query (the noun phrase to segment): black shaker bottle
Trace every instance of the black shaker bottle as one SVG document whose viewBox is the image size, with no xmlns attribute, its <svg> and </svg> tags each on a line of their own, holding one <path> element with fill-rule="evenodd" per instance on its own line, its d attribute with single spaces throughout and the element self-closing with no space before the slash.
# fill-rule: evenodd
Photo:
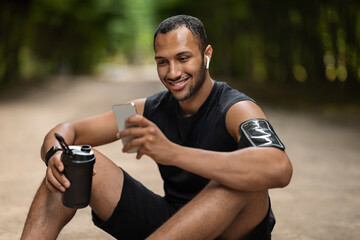
<svg viewBox="0 0 360 240">
<path fill-rule="evenodd" d="M 55 133 L 55 136 L 59 142 L 62 148 L 63 152 L 61 155 L 61 159 L 64 165 L 64 173 L 67 178 L 70 182 L 71 186 L 62 194 L 62 201 L 65 206 L 76 209 L 85 207 L 89 204 L 90 200 L 92 181 L 93 172 L 93 168 L 95 161 L 95 156 L 92 150 L 90 145 L 76 146 L 68 146 L 64 140 L 60 135 Z"/>
</svg>

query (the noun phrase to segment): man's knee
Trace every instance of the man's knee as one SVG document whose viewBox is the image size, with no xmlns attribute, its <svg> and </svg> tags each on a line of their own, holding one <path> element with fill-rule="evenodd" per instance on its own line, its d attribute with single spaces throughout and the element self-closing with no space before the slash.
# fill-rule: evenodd
<svg viewBox="0 0 360 240">
<path fill-rule="evenodd" d="M 218 202 L 219 206 L 222 206 L 225 210 L 227 206 L 232 206 L 234 211 L 239 211 L 237 212 L 246 211 L 249 209 L 260 208 L 264 207 L 266 209 L 268 206 L 268 193 L 266 190 L 262 191 L 256 191 L 252 192 L 239 190 L 228 187 L 215 181 L 210 181 L 208 185 L 205 187 L 204 191 L 207 192 L 208 200 L 213 199 Z"/>
<path fill-rule="evenodd" d="M 211 180 L 204 190 L 210 192 L 209 198 L 217 199 L 217 206 L 221 207 L 221 210 L 232 216 L 233 220 L 218 239 L 241 239 L 249 234 L 264 218 L 269 208 L 269 200 L 267 191 L 250 192 L 233 189 Z"/>
<path fill-rule="evenodd" d="M 120 198 L 122 190 L 124 174 L 120 168 L 104 155 L 95 149 L 94 152 L 96 156 L 96 162 L 94 167 L 96 174 L 93 178 L 90 203 L 90 206 L 92 209 L 98 216 L 101 220 L 105 220 L 109 218 L 113 212 Z"/>
</svg>

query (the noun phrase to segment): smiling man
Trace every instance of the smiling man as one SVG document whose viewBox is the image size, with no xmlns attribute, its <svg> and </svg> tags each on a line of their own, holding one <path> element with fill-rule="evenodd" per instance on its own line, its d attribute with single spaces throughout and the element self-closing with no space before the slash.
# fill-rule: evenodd
<svg viewBox="0 0 360 240">
<path fill-rule="evenodd" d="M 204 93 L 200 93 L 197 95 L 208 95 L 212 86 L 212 81 L 206 81 L 208 87 L 202 88 L 207 76 L 204 63 L 204 51 L 210 62 L 212 51 L 211 46 L 207 46 L 206 49 L 200 49 L 200 45 L 189 29 L 183 26 L 174 31 L 172 31 L 167 34 L 156 34 L 154 41 L 155 45 L 155 58 L 158 68 L 159 78 L 163 83 L 171 92 L 173 97 L 181 104 L 201 89 Z"/>
<path fill-rule="evenodd" d="M 292 166 L 281 142 L 262 111 L 251 98 L 231 88 L 225 83 L 215 81 L 211 78 L 208 70 L 213 50 L 207 42 L 205 30 L 199 19 L 189 16 L 181 15 L 166 19 L 159 26 L 154 35 L 154 48 L 159 78 L 167 89 L 145 99 L 134 100 L 138 115 L 128 118 L 127 123 L 140 125 L 118 133 L 113 111 L 96 116 L 76 121 L 59 124 L 46 135 L 42 148 L 42 157 L 45 161 L 46 152 L 57 144 L 54 133 L 59 133 L 72 145 L 89 144 L 96 147 L 129 136 L 137 136 L 122 149 L 125 153 L 136 147 L 140 147 L 135 158 L 139 159 L 146 154 L 157 163 L 164 183 L 165 196 L 160 196 L 152 192 L 95 149 L 96 160 L 90 204 L 95 225 L 119 239 L 270 239 L 275 220 L 271 210 L 268 189 L 284 187 L 289 183 L 292 173 Z M 45 179 L 38 191 L 30 209 L 23 233 L 22 239 L 55 239 L 63 227 L 69 222 L 77 211 L 62 206 L 60 193 L 65 191 L 71 185 L 63 173 L 64 167 L 57 153 L 47 159 L 48 165 Z"/>
</svg>

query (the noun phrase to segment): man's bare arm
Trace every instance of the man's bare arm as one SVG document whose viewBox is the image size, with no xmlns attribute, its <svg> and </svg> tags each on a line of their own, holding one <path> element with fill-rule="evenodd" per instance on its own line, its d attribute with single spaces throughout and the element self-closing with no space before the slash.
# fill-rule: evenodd
<svg viewBox="0 0 360 240">
<path fill-rule="evenodd" d="M 290 180 L 292 173 L 292 167 L 289 159 L 286 153 L 279 149 L 271 147 L 252 147 L 230 152 L 218 152 L 185 147 L 173 143 L 167 139 L 157 127 L 157 126 L 142 116 L 129 117 L 129 122 L 139 124 L 142 128 L 127 129 L 120 134 L 120 138 L 129 135 L 134 135 L 139 137 L 131 142 L 122 151 L 127 151 L 133 147 L 138 146 L 142 146 L 138 153 L 137 158 L 141 158 L 142 155 L 147 155 L 159 164 L 175 166 L 204 177 L 218 182 L 224 185 L 235 189 L 247 191 L 256 191 L 287 186 Z M 241 123 L 249 119 L 256 118 L 265 118 L 265 116 L 259 107 L 253 103 L 249 102 L 244 102 L 233 105 L 228 112 L 226 123 L 229 133 L 238 141 L 241 137 L 238 129 Z"/>
<path fill-rule="evenodd" d="M 272 147 L 251 147 L 228 153 L 223 153 L 189 149 L 178 157 L 182 159 L 176 164 L 189 171 L 210 179 L 215 180 L 229 187 L 241 190 L 250 191 L 264 190 L 272 188 L 285 187 L 289 183 L 292 173 L 292 166 L 286 152 Z M 229 132 L 238 143 L 240 141 L 240 137 L 239 127 L 241 123 L 249 119 L 258 118 L 267 119 L 262 110 L 255 103 L 248 101 L 235 103 L 229 110 L 226 117 L 226 125 Z M 190 163 L 185 159 L 198 159 Z M 192 156 L 186 156 L 187 153 Z"/>
<path fill-rule="evenodd" d="M 189 171 L 202 176 L 219 182 L 229 187 L 241 190 L 250 191 L 264 190 L 274 188 L 285 187 L 290 181 L 292 174 L 292 165 L 285 151 L 271 147 L 251 147 L 227 153 L 214 152 L 192 149 L 188 149 L 177 155 L 174 159 L 175 165 Z M 238 143 L 240 141 L 240 137 L 239 127 L 241 123 L 249 119 L 258 118 L 267 119 L 262 110 L 255 103 L 248 101 L 235 103 L 229 110 L 226 117 L 226 125 L 229 132 Z M 189 159 L 196 159 L 196 161 L 189 161 Z M 175 159 L 181 159 L 178 161 Z"/>
<path fill-rule="evenodd" d="M 87 144 L 93 146 L 103 145 L 118 140 L 116 136 L 118 130 L 113 111 L 110 111 L 105 113 L 91 117 L 69 122 L 66 122 L 58 125 L 47 134 L 41 149 L 41 156 L 44 161 L 45 159 L 45 154 L 53 145 L 60 145 L 55 138 L 53 133 L 59 133 L 69 145 L 80 145 Z M 60 153 L 56 153 L 53 157 L 50 158 L 46 174 L 46 184 L 49 189 L 55 192 L 58 191 L 64 192 L 70 185 L 63 173 L 64 167 L 60 159 Z M 134 100 L 138 113 L 142 115 L 145 99 Z"/>
<path fill-rule="evenodd" d="M 108 112 L 94 116 L 82 119 L 69 122 L 65 122 L 58 125 L 49 132 L 44 139 L 44 143 L 41 150 L 41 155 L 43 159 L 46 152 L 53 146 L 58 144 L 54 137 L 54 133 L 56 132 L 63 136 L 65 140 L 68 144 L 75 145 L 80 145 L 87 144 L 93 146 L 98 146 L 102 145 L 118 140 L 116 134 L 118 131 L 115 119 L 112 111 L 108 111 Z M 136 109 L 138 114 L 142 115 L 144 107 L 145 99 L 138 99 L 133 101 L 135 103 Z"/>
<path fill-rule="evenodd" d="M 65 122 L 58 125 L 48 132 L 44 140 L 41 150 L 41 155 L 43 159 L 45 154 L 51 147 L 55 145 L 59 145 L 54 136 L 54 133 L 58 133 L 63 136 L 66 142 L 70 145 L 78 145 L 87 144 L 93 146 L 97 146 L 101 145 L 117 140 L 116 137 L 117 128 L 112 111 L 91 117 L 79 120 L 69 122 Z"/>
</svg>

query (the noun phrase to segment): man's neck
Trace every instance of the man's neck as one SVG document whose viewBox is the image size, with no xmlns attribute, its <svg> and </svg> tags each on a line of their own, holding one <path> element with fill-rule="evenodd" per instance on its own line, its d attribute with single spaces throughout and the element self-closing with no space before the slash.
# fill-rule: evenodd
<svg viewBox="0 0 360 240">
<path fill-rule="evenodd" d="M 206 100 L 210 94 L 213 86 L 214 85 L 214 81 L 209 77 L 211 76 L 207 76 L 207 78 L 204 82 L 200 89 L 192 96 L 188 99 L 184 101 L 179 101 L 179 104 L 182 112 L 181 112 L 184 117 L 187 117 L 192 115 L 195 114 Z"/>
</svg>

